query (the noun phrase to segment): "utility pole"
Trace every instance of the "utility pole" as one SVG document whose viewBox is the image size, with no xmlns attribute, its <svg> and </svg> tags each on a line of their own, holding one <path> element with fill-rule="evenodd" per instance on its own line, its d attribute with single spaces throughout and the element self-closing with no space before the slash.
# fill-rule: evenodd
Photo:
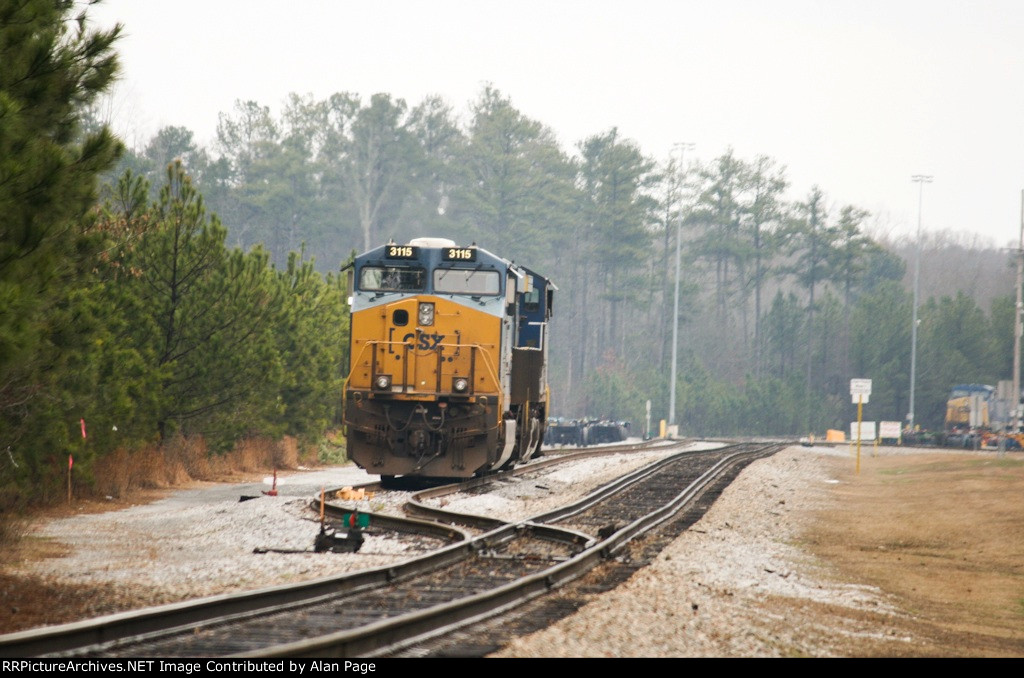
<svg viewBox="0 0 1024 678">
<path fill-rule="evenodd" d="M 1024 311 L 1024 301 L 1022 297 L 1024 285 L 1024 189 L 1021 193 L 1021 214 L 1020 233 L 1017 256 L 1016 300 L 1013 365 L 1013 393 L 1012 432 L 1017 433 L 1021 431 L 1020 377 L 1021 373 L 1021 342 L 1024 331 L 1022 324 L 1022 311 Z"/>
<path fill-rule="evenodd" d="M 677 217 L 675 281 L 671 361 L 670 384 L 670 399 L 668 417 L 668 425 L 674 425 L 676 421 L 676 392 L 677 370 L 678 341 L 679 305 L 680 271 L 680 243 L 682 215 L 681 210 Z M 685 174 L 684 155 L 686 150 L 692 150 L 696 147 L 694 142 L 678 142 L 673 147 L 680 149 L 680 171 Z"/>
<path fill-rule="evenodd" d="M 919 184 L 919 202 L 917 236 L 913 293 L 912 340 L 910 384 L 909 411 L 907 416 L 909 429 L 913 432 L 915 413 L 916 361 L 917 330 L 918 322 L 919 288 L 921 245 L 921 221 L 923 190 L 923 183 L 930 183 L 934 178 L 929 175 L 912 175 L 912 181 Z"/>
</svg>

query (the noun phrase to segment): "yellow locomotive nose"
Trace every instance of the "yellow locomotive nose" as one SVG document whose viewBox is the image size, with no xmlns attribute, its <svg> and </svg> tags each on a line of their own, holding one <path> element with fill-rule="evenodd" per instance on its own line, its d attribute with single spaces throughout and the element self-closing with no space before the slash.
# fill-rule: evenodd
<svg viewBox="0 0 1024 678">
<path fill-rule="evenodd" d="M 404 246 L 391 243 L 358 255 L 348 270 L 352 295 L 350 323 L 351 349 L 343 406 L 350 458 L 361 467 L 385 477 L 403 475 L 462 477 L 526 460 L 541 446 L 547 403 L 545 333 L 554 286 L 546 278 L 475 246 L 460 247 L 447 240 L 417 239 Z"/>
</svg>

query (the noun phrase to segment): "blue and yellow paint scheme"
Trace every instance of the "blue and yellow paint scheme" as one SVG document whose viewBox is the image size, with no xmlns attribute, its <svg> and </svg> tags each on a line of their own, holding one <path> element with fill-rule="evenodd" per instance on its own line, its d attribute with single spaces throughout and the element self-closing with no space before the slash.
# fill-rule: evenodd
<svg viewBox="0 0 1024 678">
<path fill-rule="evenodd" d="M 475 246 L 461 247 L 446 239 L 421 238 L 404 245 L 390 243 L 356 257 L 349 269 L 351 297 L 350 371 L 344 387 L 343 421 L 347 432 L 348 455 L 359 467 L 382 476 L 467 477 L 527 460 L 539 451 L 543 437 L 548 398 L 546 341 L 555 287 L 547 278 Z"/>
</svg>

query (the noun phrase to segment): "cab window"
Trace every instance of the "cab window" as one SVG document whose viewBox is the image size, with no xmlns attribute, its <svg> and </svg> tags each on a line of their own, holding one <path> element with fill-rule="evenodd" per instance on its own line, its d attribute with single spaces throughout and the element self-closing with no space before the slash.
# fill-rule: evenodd
<svg viewBox="0 0 1024 678">
<path fill-rule="evenodd" d="M 524 302 L 524 310 L 528 312 L 535 312 L 539 310 L 540 302 L 540 290 L 535 287 L 523 296 Z"/>
<path fill-rule="evenodd" d="M 498 272 L 491 270 L 487 271 L 470 269 L 444 268 L 436 268 L 433 273 L 434 292 L 475 296 L 492 295 L 500 295 L 500 277 Z"/>
<path fill-rule="evenodd" d="M 364 291 L 392 291 L 415 292 L 424 291 L 424 270 L 420 268 L 402 267 L 381 267 L 365 266 L 360 273 L 359 288 Z"/>
</svg>

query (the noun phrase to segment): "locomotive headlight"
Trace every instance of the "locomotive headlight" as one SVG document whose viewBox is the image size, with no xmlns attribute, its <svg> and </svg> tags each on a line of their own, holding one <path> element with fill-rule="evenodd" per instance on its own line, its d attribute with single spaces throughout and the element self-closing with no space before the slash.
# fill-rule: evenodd
<svg viewBox="0 0 1024 678">
<path fill-rule="evenodd" d="M 434 322 L 435 311 L 433 303 L 424 302 L 419 304 L 418 315 L 418 324 L 422 326 L 432 326 Z"/>
<path fill-rule="evenodd" d="M 454 377 L 452 384 L 454 392 L 459 393 L 466 393 L 468 389 L 469 385 L 468 379 L 464 377 Z"/>
<path fill-rule="evenodd" d="M 382 391 L 389 390 L 391 385 L 391 376 L 389 375 L 382 374 L 376 376 L 373 383 L 375 389 Z"/>
</svg>

